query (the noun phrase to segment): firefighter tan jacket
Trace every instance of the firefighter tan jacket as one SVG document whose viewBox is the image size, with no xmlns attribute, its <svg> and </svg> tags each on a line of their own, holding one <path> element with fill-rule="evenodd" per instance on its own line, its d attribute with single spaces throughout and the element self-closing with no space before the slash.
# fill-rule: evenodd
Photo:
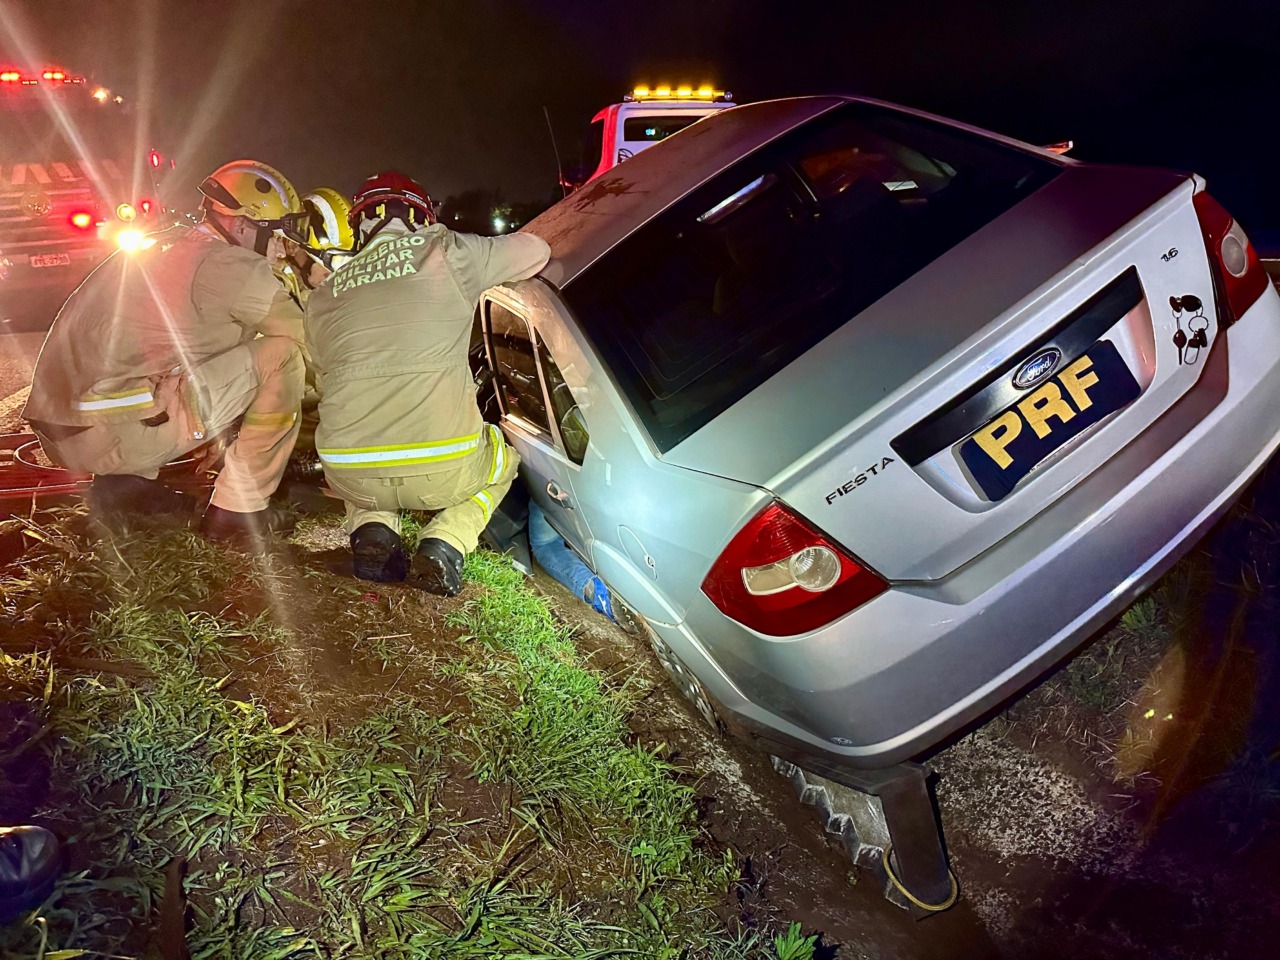
<svg viewBox="0 0 1280 960">
<path fill-rule="evenodd" d="M 266 258 L 230 244 L 203 228 L 176 226 L 155 235 L 156 242 L 145 250 L 114 253 L 73 292 L 58 314 L 39 355 L 24 417 L 41 423 L 79 426 L 150 419 L 182 401 L 183 384 L 198 390 L 198 382 L 183 376 L 205 361 L 260 334 L 287 336 L 302 343 L 302 312 L 273 275 Z"/>
<path fill-rule="evenodd" d="M 528 233 L 492 238 L 456 233 L 436 224 L 413 232 L 396 221 L 381 230 L 356 257 L 342 265 L 308 300 L 306 334 L 321 396 L 316 444 L 326 470 L 351 470 L 374 476 L 400 476 L 430 473 L 480 449 L 482 424 L 467 358 L 473 315 L 482 292 L 493 285 L 534 276 L 549 260 L 550 249 L 544 240 Z"/>
</svg>

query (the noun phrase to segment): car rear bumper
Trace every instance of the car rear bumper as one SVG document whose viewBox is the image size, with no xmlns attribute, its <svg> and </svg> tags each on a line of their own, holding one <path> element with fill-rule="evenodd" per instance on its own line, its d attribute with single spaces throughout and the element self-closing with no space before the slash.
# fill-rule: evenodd
<svg viewBox="0 0 1280 960">
<path fill-rule="evenodd" d="M 1037 518 L 949 576 L 935 581 L 903 583 L 821 631 L 787 640 L 762 637 L 726 618 L 699 592 L 682 626 L 659 628 L 672 647 L 701 678 L 731 718 L 760 735 L 803 752 L 819 752 L 858 767 L 885 767 L 921 754 L 1035 679 L 1132 602 L 1200 538 L 1265 464 L 1280 443 L 1280 299 L 1271 290 L 1217 342 L 1198 383 L 1146 431 Z"/>
</svg>

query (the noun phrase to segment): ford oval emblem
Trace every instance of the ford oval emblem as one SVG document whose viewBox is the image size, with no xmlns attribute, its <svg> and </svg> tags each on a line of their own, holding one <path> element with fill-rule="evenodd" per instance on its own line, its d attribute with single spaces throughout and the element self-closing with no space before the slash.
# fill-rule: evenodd
<svg viewBox="0 0 1280 960">
<path fill-rule="evenodd" d="M 1057 347 L 1050 347 L 1035 355 L 1020 366 L 1015 373 L 1013 379 L 1013 385 L 1019 389 L 1026 389 L 1035 386 L 1049 377 L 1057 367 L 1062 358 L 1062 353 Z"/>
</svg>

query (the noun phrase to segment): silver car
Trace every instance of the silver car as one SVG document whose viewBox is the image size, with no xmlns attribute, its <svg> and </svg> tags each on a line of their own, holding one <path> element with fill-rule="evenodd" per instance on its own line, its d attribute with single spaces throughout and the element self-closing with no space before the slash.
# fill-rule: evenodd
<svg viewBox="0 0 1280 960">
<path fill-rule="evenodd" d="M 540 277 L 487 292 L 480 315 L 503 428 L 520 455 L 527 486 L 564 539 L 648 623 L 666 665 L 701 707 L 782 757 L 825 770 L 888 767 L 921 755 L 1059 662 L 1139 595 L 1222 514 L 1280 443 L 1280 303 L 1242 230 L 1190 173 L 1080 162 L 972 127 L 877 101 L 832 95 L 743 105 L 708 118 L 600 177 L 526 226 L 552 244 L 553 258 Z"/>
</svg>

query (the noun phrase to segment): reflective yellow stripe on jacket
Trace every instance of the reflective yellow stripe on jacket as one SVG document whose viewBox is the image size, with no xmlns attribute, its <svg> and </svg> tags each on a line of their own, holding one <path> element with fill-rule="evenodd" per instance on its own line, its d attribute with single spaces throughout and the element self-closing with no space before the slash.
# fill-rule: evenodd
<svg viewBox="0 0 1280 960">
<path fill-rule="evenodd" d="M 490 485 L 496 482 L 503 472 L 506 465 L 505 446 L 505 438 L 498 426 L 491 424 L 486 424 L 490 433 L 491 453 L 491 466 L 488 479 Z"/>
<path fill-rule="evenodd" d="M 145 387 L 129 391 L 110 394 L 85 394 L 76 404 L 77 410 L 88 413 L 101 412 L 116 412 L 131 408 L 140 409 L 153 406 L 155 402 L 151 389 Z"/>
<path fill-rule="evenodd" d="M 319 449 L 318 453 L 326 466 L 341 468 L 366 468 L 425 464 L 462 458 L 479 450 L 482 435 L 478 434 L 438 442 L 338 449 Z"/>
</svg>

